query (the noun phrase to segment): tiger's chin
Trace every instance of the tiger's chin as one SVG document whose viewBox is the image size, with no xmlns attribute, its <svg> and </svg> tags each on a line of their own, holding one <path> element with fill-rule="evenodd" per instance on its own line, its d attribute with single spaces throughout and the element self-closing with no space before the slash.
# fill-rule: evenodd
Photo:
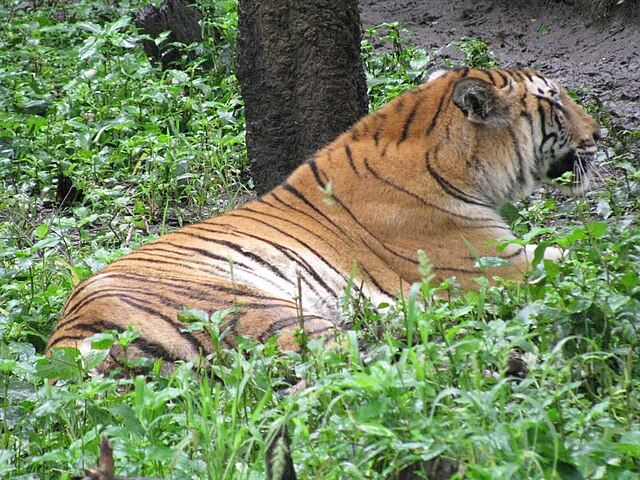
<svg viewBox="0 0 640 480">
<path fill-rule="evenodd" d="M 568 195 L 581 195 L 588 191 L 591 184 L 590 166 L 593 160 L 575 151 L 571 151 L 562 157 L 552 162 L 547 170 L 545 177 L 543 179 L 544 183 L 552 184 L 561 192 Z"/>
<path fill-rule="evenodd" d="M 577 181 L 565 182 L 564 180 L 552 179 L 545 182 L 554 186 L 558 190 L 562 193 L 569 196 L 579 196 L 585 193 L 590 190 L 591 184 L 590 177 L 584 177 Z"/>
</svg>

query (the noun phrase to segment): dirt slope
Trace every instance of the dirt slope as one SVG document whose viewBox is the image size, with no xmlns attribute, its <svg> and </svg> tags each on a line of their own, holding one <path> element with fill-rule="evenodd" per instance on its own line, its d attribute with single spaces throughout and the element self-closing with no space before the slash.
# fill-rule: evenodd
<svg viewBox="0 0 640 480">
<path fill-rule="evenodd" d="M 615 122 L 627 128 L 640 128 L 640 1 L 629 0 L 615 7 L 608 18 L 598 19 L 589 13 L 580 12 L 570 3 L 529 0 L 494 1 L 480 0 L 360 0 L 362 21 L 365 28 L 385 22 L 401 21 L 414 36 L 414 42 L 428 49 L 443 47 L 464 36 L 475 36 L 487 42 L 503 67 L 524 66 L 535 68 L 556 79 L 567 88 L 587 88 L 608 108 L 620 117 Z M 434 60 L 435 66 L 443 63 L 444 58 L 458 59 L 462 57 L 456 47 L 441 48 L 439 57 Z"/>
</svg>

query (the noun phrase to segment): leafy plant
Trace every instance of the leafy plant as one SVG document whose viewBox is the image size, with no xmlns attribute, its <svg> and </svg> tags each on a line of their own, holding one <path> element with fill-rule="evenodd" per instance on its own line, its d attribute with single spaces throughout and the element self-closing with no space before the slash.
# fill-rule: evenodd
<svg viewBox="0 0 640 480">
<path fill-rule="evenodd" d="M 427 66 L 431 59 L 430 55 L 422 48 L 408 46 L 407 40 L 410 36 L 409 32 L 397 22 L 380 24 L 364 31 L 361 53 L 366 68 L 367 82 L 371 102 L 370 109 L 376 109 L 394 97 L 405 91 L 408 85 L 418 85 L 426 81 L 427 71 Z"/>
<path fill-rule="evenodd" d="M 464 55 L 464 58 L 461 63 L 466 66 L 476 68 L 489 68 L 498 67 L 499 65 L 494 53 L 490 50 L 486 42 L 480 39 L 473 37 L 463 37 L 461 40 L 452 42 L 451 44 L 458 47 Z"/>
</svg>

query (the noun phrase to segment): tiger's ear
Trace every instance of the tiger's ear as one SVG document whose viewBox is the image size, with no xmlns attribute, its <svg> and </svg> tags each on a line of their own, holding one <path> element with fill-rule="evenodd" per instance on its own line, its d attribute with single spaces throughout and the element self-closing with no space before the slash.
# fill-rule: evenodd
<svg viewBox="0 0 640 480">
<path fill-rule="evenodd" d="M 510 120 L 510 111 L 507 100 L 501 90 L 480 78 L 466 77 L 458 81 L 454 86 L 452 98 L 455 105 L 462 110 L 469 120 L 475 123 L 487 124 L 494 127 L 506 125 Z"/>
</svg>

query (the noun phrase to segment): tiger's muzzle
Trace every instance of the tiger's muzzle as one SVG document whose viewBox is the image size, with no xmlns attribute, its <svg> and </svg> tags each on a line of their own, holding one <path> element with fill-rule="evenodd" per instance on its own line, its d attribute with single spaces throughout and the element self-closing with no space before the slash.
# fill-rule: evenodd
<svg viewBox="0 0 640 480">
<path fill-rule="evenodd" d="M 568 193 L 579 194 L 585 192 L 589 186 L 591 175 L 591 170 L 595 160 L 595 147 L 592 149 L 573 149 L 569 151 L 552 161 L 546 171 L 546 178 L 549 182 L 557 185 L 561 191 Z M 565 181 L 557 181 L 569 173 L 573 175 Z"/>
</svg>

